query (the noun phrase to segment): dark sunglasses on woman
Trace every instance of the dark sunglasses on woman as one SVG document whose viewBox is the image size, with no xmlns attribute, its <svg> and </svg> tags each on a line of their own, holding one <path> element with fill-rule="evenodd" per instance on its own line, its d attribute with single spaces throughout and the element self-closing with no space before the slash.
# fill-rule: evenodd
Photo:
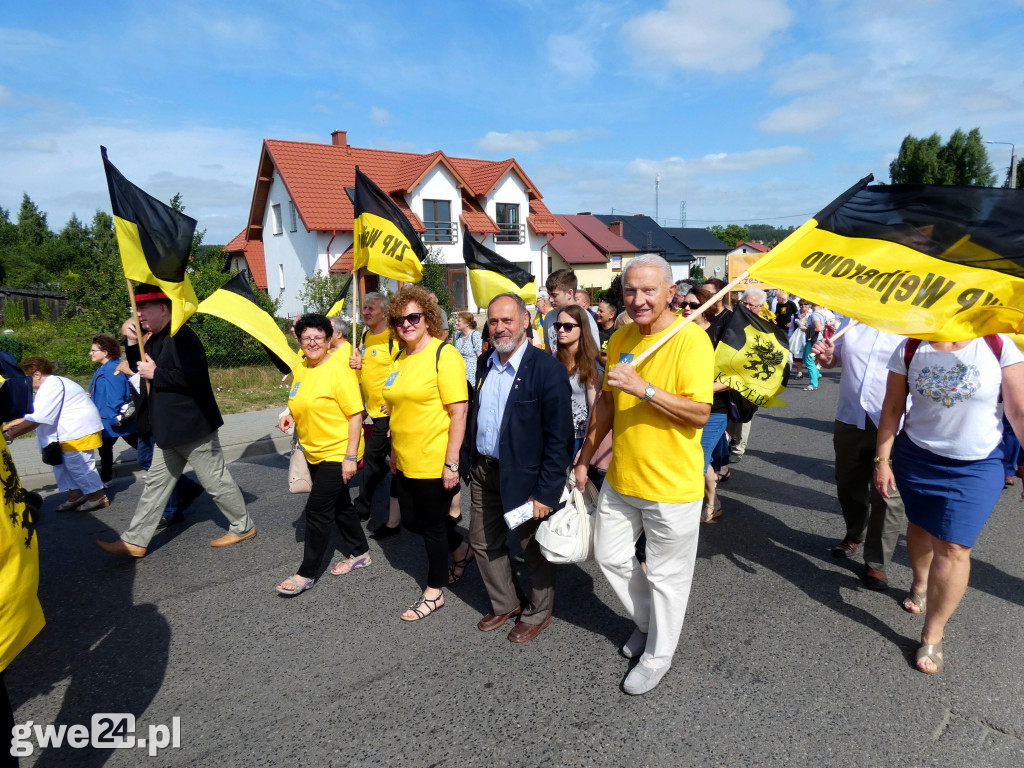
<svg viewBox="0 0 1024 768">
<path fill-rule="evenodd" d="M 423 316 L 423 313 L 413 313 L 400 317 L 390 319 L 391 325 L 397 328 L 408 322 L 413 326 L 417 326 L 420 322 Z"/>
<path fill-rule="evenodd" d="M 573 330 L 573 329 L 581 327 L 579 323 L 569 322 L 556 322 L 552 324 L 556 331 L 564 331 L 568 332 Z"/>
</svg>

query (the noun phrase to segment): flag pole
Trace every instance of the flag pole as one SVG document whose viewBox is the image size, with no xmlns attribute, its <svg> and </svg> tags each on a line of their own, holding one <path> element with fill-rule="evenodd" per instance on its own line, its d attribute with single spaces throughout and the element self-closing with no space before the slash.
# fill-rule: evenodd
<svg viewBox="0 0 1024 768">
<path fill-rule="evenodd" d="M 132 317 L 136 330 L 141 362 L 146 360 L 146 355 L 144 350 L 142 329 L 138 313 L 136 298 L 134 292 L 134 287 L 131 280 L 127 278 L 126 279 L 132 313 Z M 147 394 L 149 391 L 149 381 L 147 379 L 145 383 Z"/>
<path fill-rule="evenodd" d="M 833 342 L 833 343 L 845 334 L 846 332 L 859 323 L 859 321 L 852 318 L 850 318 L 850 322 L 832 336 L 829 340 Z M 816 359 L 816 355 L 812 353 L 810 356 L 812 361 Z"/>
<path fill-rule="evenodd" d="M 351 329 L 353 354 L 356 354 L 357 346 L 356 342 L 357 336 L 357 323 L 359 299 L 359 279 L 352 279 L 353 300 L 352 309 L 352 325 Z"/>
<path fill-rule="evenodd" d="M 697 316 L 702 314 L 749 276 L 748 272 L 744 271 L 689 316 L 682 318 L 682 321 L 673 327 L 659 340 L 634 358 L 629 364 L 635 368 L 666 343 L 687 324 Z"/>
</svg>

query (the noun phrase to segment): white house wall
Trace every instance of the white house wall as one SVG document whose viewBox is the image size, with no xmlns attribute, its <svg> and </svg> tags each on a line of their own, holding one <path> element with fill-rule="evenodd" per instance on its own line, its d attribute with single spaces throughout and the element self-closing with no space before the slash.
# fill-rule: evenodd
<svg viewBox="0 0 1024 768">
<path fill-rule="evenodd" d="M 268 198 L 263 219 L 263 240 L 268 291 L 271 298 L 279 298 L 281 302 L 280 312 L 285 315 L 292 316 L 303 313 L 303 306 L 298 296 L 306 276 L 319 268 L 323 260 L 320 256 L 321 250 L 317 245 L 322 233 L 308 232 L 300 215 L 296 216 L 296 231 L 290 231 L 290 208 L 291 198 L 276 168 L 269 186 Z M 281 234 L 274 234 L 273 205 L 280 205 L 281 217 Z"/>
</svg>

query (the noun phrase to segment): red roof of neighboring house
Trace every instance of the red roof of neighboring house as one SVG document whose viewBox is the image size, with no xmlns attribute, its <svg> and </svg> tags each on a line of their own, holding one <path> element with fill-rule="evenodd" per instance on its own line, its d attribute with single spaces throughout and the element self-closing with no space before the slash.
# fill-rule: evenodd
<svg viewBox="0 0 1024 768">
<path fill-rule="evenodd" d="M 342 273 L 351 273 L 354 260 L 354 244 L 348 247 L 329 267 L 329 272 Z"/>
<path fill-rule="evenodd" d="M 737 248 L 745 246 L 755 251 L 765 253 L 769 251 L 769 247 L 764 245 L 760 243 L 750 242 L 739 242 L 735 247 Z"/>
<path fill-rule="evenodd" d="M 554 217 L 563 229 L 565 233 L 554 235 L 551 245 L 567 264 L 603 264 L 608 262 L 607 255 L 599 249 L 575 227 L 573 226 L 569 216 L 555 214 Z"/>
<path fill-rule="evenodd" d="M 264 249 L 262 241 L 258 240 L 246 240 L 246 234 L 247 230 L 243 230 L 222 249 L 231 256 L 243 255 L 248 265 L 249 271 L 257 287 L 265 291 L 268 287 L 266 273 Z"/>
<path fill-rule="evenodd" d="M 261 239 L 263 219 L 271 181 L 276 168 L 306 228 L 317 231 L 353 231 L 353 202 L 345 189 L 354 186 L 356 165 L 385 191 L 408 218 L 418 232 L 426 231 L 424 224 L 408 207 L 403 196 L 416 187 L 433 167 L 443 165 L 453 176 L 467 197 L 482 197 L 488 194 L 510 170 L 521 178 L 531 200 L 538 201 L 540 196 L 532 182 L 515 160 L 489 161 L 449 157 L 439 150 L 425 155 L 420 154 L 353 147 L 346 144 L 323 144 L 265 139 L 250 212 L 247 236 L 250 241 Z M 463 218 L 473 232 L 490 233 L 499 231 L 493 220 L 475 206 Z M 540 221 L 545 208 L 541 205 L 535 231 L 544 232 L 551 224 Z"/>
<path fill-rule="evenodd" d="M 546 207 L 540 200 L 531 200 L 529 204 L 530 213 L 527 218 L 528 223 L 535 233 L 539 234 L 554 235 L 564 234 L 565 230 L 554 215 Z"/>
<path fill-rule="evenodd" d="M 566 220 L 593 244 L 605 254 L 616 253 L 635 253 L 639 250 L 632 243 L 613 233 L 605 223 L 591 214 L 577 214 L 575 215 L 559 215 L 558 218 Z"/>
<path fill-rule="evenodd" d="M 475 200 L 465 194 L 462 199 L 462 213 L 459 220 L 473 233 L 484 234 L 500 234 L 500 229 L 491 217 L 486 214 Z"/>
</svg>

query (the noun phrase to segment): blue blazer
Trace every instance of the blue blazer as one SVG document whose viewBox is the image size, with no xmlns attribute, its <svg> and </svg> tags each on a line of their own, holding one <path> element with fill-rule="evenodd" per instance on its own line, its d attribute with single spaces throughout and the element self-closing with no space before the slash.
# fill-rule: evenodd
<svg viewBox="0 0 1024 768">
<path fill-rule="evenodd" d="M 503 511 L 508 511 L 526 502 L 531 496 L 545 505 L 557 509 L 566 482 L 574 445 L 570 383 L 566 368 L 552 354 L 534 347 L 529 340 L 504 410 L 499 439 L 499 473 Z M 491 353 L 487 352 L 478 358 L 475 386 L 476 395 L 470 403 L 466 433 L 460 459 L 463 479 L 468 483 L 471 467 L 479 455 L 476 446 L 480 387 L 492 368 L 486 363 Z"/>
</svg>

